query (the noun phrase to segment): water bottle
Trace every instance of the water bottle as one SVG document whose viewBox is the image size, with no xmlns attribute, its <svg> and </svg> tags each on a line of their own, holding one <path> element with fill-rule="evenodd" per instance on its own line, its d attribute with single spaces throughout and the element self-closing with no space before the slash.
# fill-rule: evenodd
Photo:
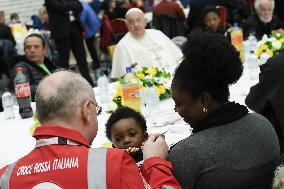
<svg viewBox="0 0 284 189">
<path fill-rule="evenodd" d="M 236 50 L 240 52 L 240 57 L 242 62 L 244 62 L 244 57 L 243 40 L 243 34 L 242 30 L 238 25 L 237 23 L 234 23 L 234 25 L 231 31 L 231 41 L 232 45 L 236 48 Z"/>
<path fill-rule="evenodd" d="M 101 104 L 102 103 L 106 103 L 109 102 L 110 95 L 109 92 L 109 82 L 108 78 L 102 70 L 100 73 L 100 75 L 97 82 L 99 95 L 100 99 Z"/>
<path fill-rule="evenodd" d="M 258 64 L 256 54 L 255 56 L 254 51 L 251 51 L 251 52 L 248 58 L 248 62 L 249 76 L 250 79 L 253 80 L 258 78 L 259 70 L 259 66 Z"/>
<path fill-rule="evenodd" d="M 141 111 L 140 107 L 141 105 L 140 86 L 139 80 L 132 71 L 132 69 L 131 67 L 127 67 L 125 76 L 123 77 L 122 92 L 123 90 L 124 105 L 133 109 L 140 112 Z"/>
<path fill-rule="evenodd" d="M 19 113 L 22 119 L 29 118 L 33 116 L 33 111 L 31 107 L 31 95 L 29 82 L 26 77 L 23 73 L 23 68 L 21 67 L 17 67 L 16 70 L 17 73 L 15 78 L 14 81 L 15 92 L 17 100 L 19 107 Z"/>
<path fill-rule="evenodd" d="M 268 53 L 264 50 L 263 50 L 260 56 L 259 62 L 260 60 L 260 65 L 265 64 L 270 57 Z"/>
<path fill-rule="evenodd" d="M 159 96 L 158 92 L 154 87 L 153 89 L 153 85 L 150 81 L 149 83 L 148 81 L 146 89 L 145 88 L 144 93 L 145 107 L 146 105 L 145 112 L 145 117 L 149 116 L 151 117 L 155 115 L 159 110 Z"/>
<path fill-rule="evenodd" d="M 15 116 L 13 106 L 13 97 L 11 93 L 7 91 L 3 93 L 2 98 L 2 104 L 4 111 L 4 117 L 6 120 L 15 118 Z"/>
</svg>

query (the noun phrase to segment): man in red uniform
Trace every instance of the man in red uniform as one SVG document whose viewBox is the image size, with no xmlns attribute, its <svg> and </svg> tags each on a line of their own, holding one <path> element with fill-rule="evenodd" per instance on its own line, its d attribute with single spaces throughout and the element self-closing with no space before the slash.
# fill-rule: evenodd
<svg viewBox="0 0 284 189">
<path fill-rule="evenodd" d="M 97 133 L 98 127 L 97 118 L 98 108 L 93 90 L 89 83 L 79 75 L 68 71 L 59 71 L 43 79 L 38 86 L 36 97 L 36 106 L 38 119 L 43 124 L 33 133 L 36 140 L 36 147 L 30 153 L 11 165 L 7 166 L 0 170 L 1 184 L 1 189 L 9 188 L 14 189 L 20 188 L 25 189 L 41 189 L 45 188 L 58 189 L 63 188 L 68 189 L 72 188 L 89 189 L 140 189 L 144 188 L 143 179 L 141 173 L 152 188 L 181 188 L 171 173 L 171 164 L 165 160 L 168 150 L 168 148 L 163 137 L 156 135 L 151 135 L 142 148 L 145 160 L 140 174 L 134 160 L 130 157 L 126 151 L 118 149 L 109 149 L 103 148 L 95 149 L 89 148 Z"/>
</svg>

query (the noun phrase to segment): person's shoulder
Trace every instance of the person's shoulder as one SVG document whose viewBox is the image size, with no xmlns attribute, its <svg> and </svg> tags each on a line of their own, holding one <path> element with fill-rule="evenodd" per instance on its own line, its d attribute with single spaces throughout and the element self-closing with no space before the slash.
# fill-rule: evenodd
<svg viewBox="0 0 284 189">
<path fill-rule="evenodd" d="M 16 56 L 12 61 L 12 67 L 16 68 L 16 67 L 20 66 L 21 67 L 27 67 L 31 65 L 31 63 L 24 57 L 26 56 L 22 56 L 23 55 L 19 56 Z"/>
<path fill-rule="evenodd" d="M 117 46 L 121 46 L 121 45 L 126 43 L 129 42 L 129 39 L 133 38 L 130 32 L 127 32 L 121 39 L 117 44 Z"/>
<path fill-rule="evenodd" d="M 266 130 L 274 130 L 272 124 L 263 116 L 259 114 L 254 112 L 255 113 L 250 113 L 246 115 L 248 116 L 243 117 L 242 121 L 241 122 L 240 120 L 241 124 L 247 125 L 251 125 L 250 126 L 248 129 L 258 130 L 256 131 L 260 132 Z"/>
<path fill-rule="evenodd" d="M 198 150 L 200 147 L 200 135 L 201 137 L 204 135 L 201 135 L 198 133 L 194 134 L 190 134 L 192 135 L 188 137 L 178 142 L 178 143 L 171 147 L 170 154 L 181 154 L 179 155 L 185 154 L 180 152 L 184 152 L 187 151 L 192 152 Z"/>
<path fill-rule="evenodd" d="M 283 21 L 279 19 L 276 15 L 273 15 L 272 20 L 274 22 L 283 24 Z"/>
<path fill-rule="evenodd" d="M 160 30 L 154 29 L 146 29 L 146 32 L 152 34 L 163 34 Z"/>
<path fill-rule="evenodd" d="M 258 15 L 255 13 L 252 14 L 246 19 L 245 23 L 248 24 L 256 23 L 257 19 L 258 19 Z"/>
<path fill-rule="evenodd" d="M 157 37 L 162 37 L 164 39 L 169 39 L 170 40 L 162 31 L 154 29 L 146 29 L 146 35 L 149 35 L 156 38 Z"/>
<path fill-rule="evenodd" d="M 268 59 L 268 61 L 264 64 L 260 66 L 261 73 L 262 72 L 272 71 L 281 72 L 282 74 L 284 67 L 284 63 L 283 65 L 284 57 L 284 52 L 281 53 Z"/>
</svg>

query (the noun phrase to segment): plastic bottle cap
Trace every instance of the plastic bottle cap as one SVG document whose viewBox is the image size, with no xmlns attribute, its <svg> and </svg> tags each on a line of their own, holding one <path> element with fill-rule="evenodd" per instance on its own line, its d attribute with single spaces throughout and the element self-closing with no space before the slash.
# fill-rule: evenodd
<svg viewBox="0 0 284 189">
<path fill-rule="evenodd" d="M 154 86 L 153 85 L 152 82 L 147 82 L 147 86 L 150 87 Z"/>
<path fill-rule="evenodd" d="M 132 70 L 131 66 L 127 67 L 126 66 L 126 71 L 127 73 L 132 71 Z"/>
<path fill-rule="evenodd" d="M 234 23 L 233 26 L 234 27 L 238 27 L 238 23 Z"/>
</svg>

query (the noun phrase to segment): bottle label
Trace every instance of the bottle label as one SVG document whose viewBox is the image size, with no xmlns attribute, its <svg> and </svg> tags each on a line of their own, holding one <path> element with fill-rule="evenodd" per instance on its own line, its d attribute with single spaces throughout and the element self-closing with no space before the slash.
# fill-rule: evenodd
<svg viewBox="0 0 284 189">
<path fill-rule="evenodd" d="M 234 44 L 242 44 L 243 42 L 243 36 L 241 35 L 232 35 L 231 38 L 231 43 Z"/>
<path fill-rule="evenodd" d="M 30 95 L 30 88 L 29 83 L 25 83 L 23 84 L 19 84 L 15 85 L 15 89 L 16 97 L 18 98 L 22 98 L 29 97 Z"/>
<path fill-rule="evenodd" d="M 136 99 L 134 98 L 139 98 L 139 84 L 132 84 L 128 85 L 124 85 L 122 86 L 123 92 L 123 97 L 125 100 Z"/>
</svg>

